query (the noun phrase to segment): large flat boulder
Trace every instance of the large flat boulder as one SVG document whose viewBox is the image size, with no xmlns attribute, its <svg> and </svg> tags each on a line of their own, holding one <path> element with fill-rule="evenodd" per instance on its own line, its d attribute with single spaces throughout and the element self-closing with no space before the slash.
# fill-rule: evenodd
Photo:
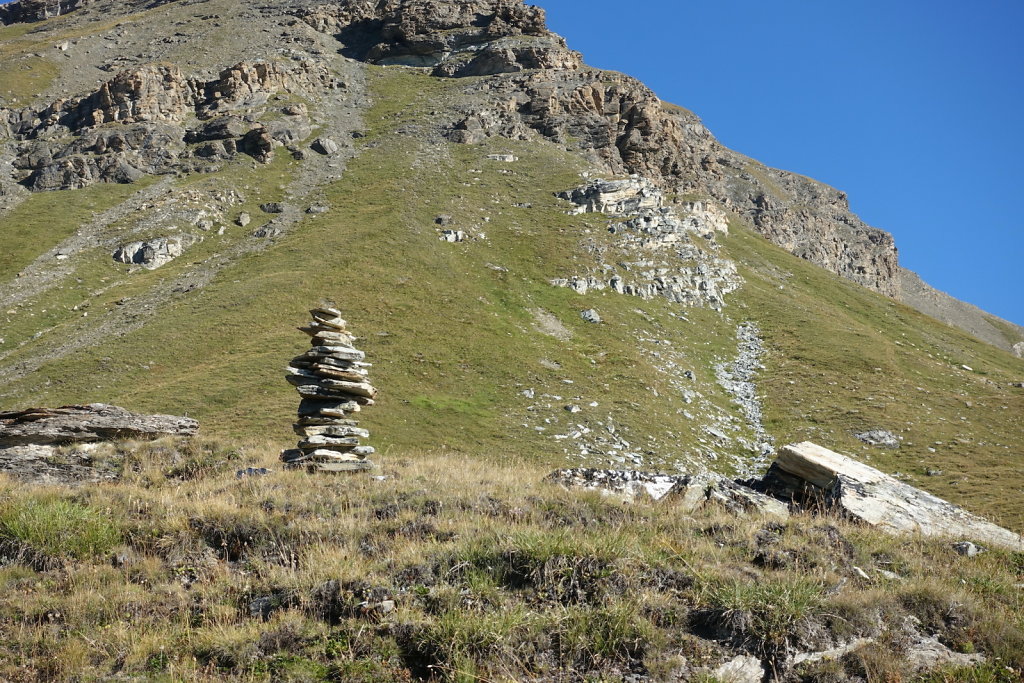
<svg viewBox="0 0 1024 683">
<path fill-rule="evenodd" d="M 0 448 L 31 445 L 53 445 L 131 439 L 152 439 L 164 436 L 186 436 L 195 434 L 200 424 L 191 418 L 166 415 L 147 415 L 137 414 L 117 406 L 95 403 L 96 404 L 64 406 L 59 408 L 36 408 L 13 412 L 0 412 Z"/>
<path fill-rule="evenodd" d="M 1024 550 L 1024 539 L 1018 534 L 994 524 L 938 497 L 904 483 L 870 466 L 810 442 L 783 446 L 764 483 L 766 488 L 777 494 L 783 492 L 809 499 L 818 497 L 821 502 L 840 511 L 846 516 L 894 534 L 915 534 L 971 539 L 985 544 L 1016 550 Z"/>
</svg>

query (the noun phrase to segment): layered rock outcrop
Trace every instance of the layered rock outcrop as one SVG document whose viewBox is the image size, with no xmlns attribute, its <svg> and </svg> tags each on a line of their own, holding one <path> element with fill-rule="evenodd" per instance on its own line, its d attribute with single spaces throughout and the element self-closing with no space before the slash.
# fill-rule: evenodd
<svg viewBox="0 0 1024 683">
<path fill-rule="evenodd" d="M 0 413 L 0 448 L 33 445 L 55 445 L 73 443 L 87 443 L 117 439 L 151 439 L 163 436 L 190 436 L 197 432 L 199 425 L 198 421 L 185 417 L 162 415 L 145 415 L 133 413 L 121 407 L 103 404 L 65 406 L 56 408 L 35 408 L 26 410 Z"/>
<path fill-rule="evenodd" d="M 334 5 L 322 5 L 300 11 L 299 16 L 318 31 L 336 34 L 346 45 L 346 54 L 375 64 L 431 67 L 437 76 L 477 76 L 537 69 L 576 69 L 583 63 L 579 54 L 568 50 L 563 39 L 547 30 L 544 10 L 523 4 L 520 0 L 458 0 L 450 2 L 431 0 L 385 0 L 381 2 L 352 0 Z"/>
<path fill-rule="evenodd" d="M 174 65 L 151 65 L 120 73 L 84 97 L 57 100 L 42 109 L 0 110 L 8 135 L 16 141 L 15 169 L 23 173 L 22 184 L 37 191 L 81 188 L 99 182 L 131 183 L 146 175 L 169 173 L 176 170 L 198 170 L 210 162 L 244 153 L 262 162 L 271 160 L 275 146 L 294 144 L 310 136 L 312 129 L 306 114 L 297 108 L 265 123 L 253 120 L 252 113 L 265 108 L 273 95 L 284 93 L 312 93 L 342 87 L 325 65 L 311 59 L 295 63 L 243 62 L 223 70 L 216 79 L 205 81 L 186 76 Z M 194 130 L 188 130 L 187 122 L 196 116 L 201 122 Z"/>
<path fill-rule="evenodd" d="M 58 16 L 92 3 L 95 0 L 19 0 L 0 7 L 0 23 L 7 24 L 41 21 L 48 18 Z"/>
<path fill-rule="evenodd" d="M 874 468 L 810 442 L 804 442 L 783 447 L 763 480 L 753 483 L 757 489 L 804 506 L 822 505 L 848 517 L 892 534 L 918 534 L 929 537 L 965 538 L 1017 551 L 1024 550 L 1024 539 L 1018 534 L 998 526 L 940 498 L 904 483 Z"/>
<path fill-rule="evenodd" d="M 552 285 L 571 288 L 582 295 L 591 290 L 609 289 L 617 293 L 647 299 L 662 297 L 687 306 L 702 306 L 719 310 L 725 305 L 725 297 L 739 287 L 742 282 L 734 262 L 719 255 L 716 233 L 727 230 L 727 222 L 723 214 L 704 202 L 692 202 L 676 208 L 667 206 L 663 193 L 650 181 L 638 175 L 626 179 L 593 181 L 584 186 L 559 193 L 558 196 L 575 204 L 572 213 L 600 212 L 616 219 L 608 224 L 608 231 L 613 236 L 609 245 L 594 244 L 589 247 L 597 259 L 590 271 L 551 280 Z M 615 250 L 615 258 L 609 258 L 605 249 Z"/>
</svg>

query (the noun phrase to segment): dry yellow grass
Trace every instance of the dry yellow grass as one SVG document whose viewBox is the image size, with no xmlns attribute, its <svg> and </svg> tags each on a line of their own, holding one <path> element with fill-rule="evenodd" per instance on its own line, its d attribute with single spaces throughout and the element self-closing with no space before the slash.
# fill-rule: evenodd
<svg viewBox="0 0 1024 683">
<path fill-rule="evenodd" d="M 166 441 L 110 448 L 103 456 L 123 462 L 122 481 L 76 488 L 31 487 L 1 480 L 2 524 L 12 511 L 35 501 L 62 501 L 101 518 L 115 542 L 102 547 L 74 545 L 25 548 L 0 569 L 0 678 L 13 681 L 100 680 L 116 675 L 153 680 L 489 680 L 618 680 L 632 671 L 652 680 L 707 679 L 716 666 L 742 651 L 779 664 L 792 649 L 820 648 L 858 636 L 875 637 L 872 647 L 808 672 L 802 680 L 825 680 L 826 669 L 895 680 L 908 674 L 894 626 L 911 615 L 955 649 L 984 652 L 992 663 L 968 672 L 976 680 L 1011 680 L 1024 664 L 1024 606 L 1020 597 L 1024 557 L 994 550 L 969 560 L 953 553 L 947 542 L 914 538 L 896 539 L 830 519 L 797 516 L 784 525 L 712 510 L 688 516 L 669 503 L 624 503 L 595 494 L 565 491 L 543 481 L 547 471 L 533 464 L 434 452 L 406 452 L 384 456 L 374 476 L 335 477 L 280 470 L 274 448 L 255 443 L 237 447 L 203 441 Z M 236 470 L 251 466 L 272 468 L 268 476 L 236 478 Z M 39 539 L 3 534 L 4 552 Z M 893 571 L 900 579 L 886 579 L 878 570 Z"/>
</svg>

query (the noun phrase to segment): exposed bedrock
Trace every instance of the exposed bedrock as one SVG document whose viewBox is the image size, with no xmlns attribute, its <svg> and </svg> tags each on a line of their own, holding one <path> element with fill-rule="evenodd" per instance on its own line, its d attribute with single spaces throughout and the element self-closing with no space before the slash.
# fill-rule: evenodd
<svg viewBox="0 0 1024 683">
<path fill-rule="evenodd" d="M 15 151 L 14 167 L 22 184 L 34 191 L 77 189 L 99 182 L 131 183 L 146 175 L 202 170 L 214 162 L 244 152 L 262 163 L 271 160 L 275 146 L 296 144 L 311 135 L 312 128 L 305 112 L 292 106 L 266 123 L 255 120 L 269 105 L 272 95 L 298 93 L 306 97 L 344 87 L 321 62 L 306 60 L 295 63 L 243 62 L 222 70 L 217 78 L 208 81 L 187 77 L 174 65 L 150 65 L 120 73 L 85 96 L 55 100 L 41 109 L 0 110 L 0 131 L 12 138 Z M 194 116 L 201 120 L 194 130 L 187 129 Z"/>
</svg>

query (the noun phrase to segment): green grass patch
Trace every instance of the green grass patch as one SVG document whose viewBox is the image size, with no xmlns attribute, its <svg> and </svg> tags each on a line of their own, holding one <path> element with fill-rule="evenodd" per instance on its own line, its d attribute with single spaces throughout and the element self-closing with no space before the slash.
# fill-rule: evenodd
<svg viewBox="0 0 1024 683">
<path fill-rule="evenodd" d="M 80 225 L 87 222 L 96 214 L 122 203 L 132 195 L 150 185 L 156 178 L 146 178 L 138 183 L 129 185 L 109 184 L 97 184 L 84 189 L 34 193 L 4 217 L 0 225 L 0 239 L 4 244 L 4 248 L 0 253 L 0 278 L 8 281 L 45 251 L 56 246 L 63 240 L 72 235 Z"/>
<path fill-rule="evenodd" d="M 739 261 L 747 284 L 736 294 L 736 304 L 761 327 L 769 353 L 759 384 L 766 406 L 766 426 L 780 443 L 809 440 L 849 454 L 889 473 L 900 472 L 906 481 L 1014 528 L 1024 527 L 1024 482 L 1015 455 L 1020 438 L 1019 415 L 1024 414 L 1024 393 L 1009 386 L 1024 376 L 1024 361 L 887 298 L 838 277 L 782 250 L 737 223 L 725 243 L 729 254 Z M 888 429 L 904 439 L 899 450 L 872 448 L 858 441 L 854 434 L 876 428 Z"/>
<path fill-rule="evenodd" d="M 108 552 L 121 540 L 121 531 L 108 517 L 93 509 L 64 499 L 53 497 L 10 499 L 0 510 L 0 537 L 25 552 L 52 558 L 92 559 Z"/>
</svg>

